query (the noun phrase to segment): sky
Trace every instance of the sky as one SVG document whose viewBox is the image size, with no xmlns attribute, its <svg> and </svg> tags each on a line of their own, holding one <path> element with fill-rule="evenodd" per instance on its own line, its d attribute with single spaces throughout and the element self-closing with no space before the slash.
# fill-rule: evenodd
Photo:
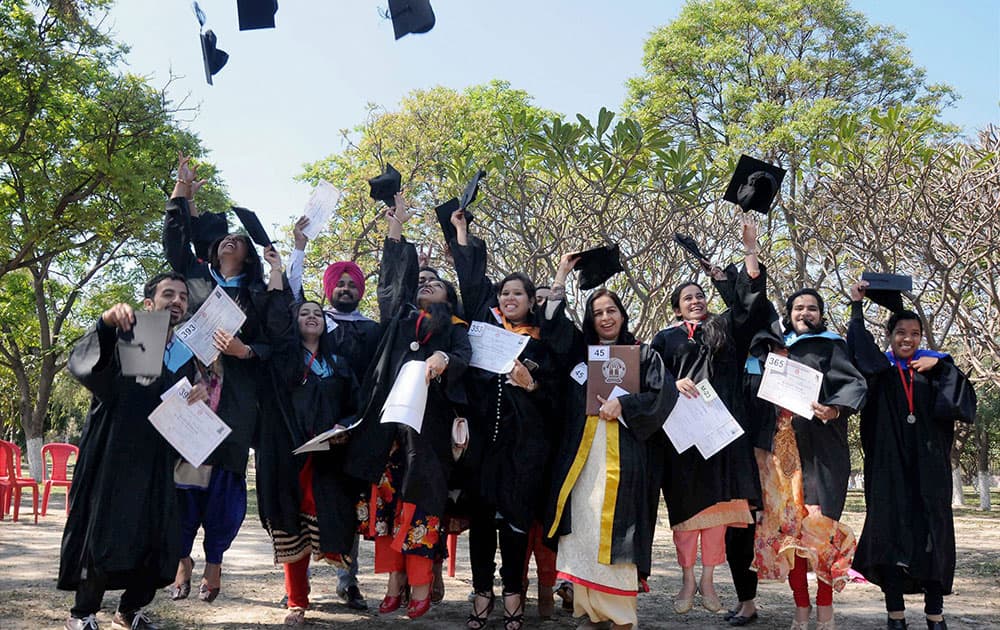
<svg viewBox="0 0 1000 630">
<path fill-rule="evenodd" d="M 166 86 L 173 101 L 197 109 L 182 116 L 188 127 L 200 135 L 236 203 L 256 210 L 266 226 L 286 225 L 301 213 L 310 189 L 296 179 L 303 165 L 343 150 L 341 131 L 362 123 L 370 102 L 392 110 L 411 90 L 441 85 L 459 90 L 499 78 L 530 94 L 538 106 L 571 116 L 579 111 L 593 120 L 603 105 L 615 111 L 626 98 L 626 79 L 642 74 L 642 47 L 650 32 L 676 18 L 683 4 L 680 0 L 502 0 L 431 0 L 438 21 L 431 32 L 394 41 L 391 23 L 382 17 L 388 0 L 279 0 L 275 29 L 238 31 L 236 0 L 199 0 L 208 22 L 230 59 L 210 87 L 204 80 L 196 17 L 185 0 L 118 0 L 107 20 L 118 40 L 130 46 L 127 70 L 148 77 L 154 86 Z M 928 82 L 951 84 L 962 98 L 944 117 L 970 134 L 989 123 L 1000 123 L 1000 3 L 993 0 L 852 0 L 851 5 L 875 23 L 892 25 L 904 34 L 916 64 L 926 69 Z"/>
</svg>

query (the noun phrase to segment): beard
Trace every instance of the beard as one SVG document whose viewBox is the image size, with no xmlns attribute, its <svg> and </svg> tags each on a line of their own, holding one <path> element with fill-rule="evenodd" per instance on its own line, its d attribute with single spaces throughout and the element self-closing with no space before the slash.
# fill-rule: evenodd
<svg viewBox="0 0 1000 630">
<path fill-rule="evenodd" d="M 335 299 L 332 304 L 337 311 L 344 313 L 350 313 L 356 310 L 359 304 L 359 300 L 355 300 L 349 293 L 342 293 L 334 297 Z"/>
</svg>

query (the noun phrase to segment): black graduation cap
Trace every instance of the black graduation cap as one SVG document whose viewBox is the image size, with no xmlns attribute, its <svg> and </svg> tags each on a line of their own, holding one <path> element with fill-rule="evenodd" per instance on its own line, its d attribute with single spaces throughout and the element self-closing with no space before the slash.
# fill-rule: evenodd
<svg viewBox="0 0 1000 630">
<path fill-rule="evenodd" d="M 196 217 L 191 217 L 191 241 L 197 257 L 203 260 L 208 260 L 210 256 L 210 246 L 216 241 L 226 236 L 229 232 L 228 222 L 225 213 L 202 212 Z"/>
<path fill-rule="evenodd" d="M 380 175 L 368 180 L 370 187 L 370 198 L 382 201 L 391 207 L 394 205 L 394 195 L 401 190 L 401 175 L 391 164 L 386 163 L 384 172 Z"/>
<path fill-rule="evenodd" d="M 228 53 L 216 47 L 217 38 L 213 31 L 210 29 L 200 34 L 204 67 L 206 79 L 209 85 L 213 85 L 212 76 L 219 72 L 225 65 L 229 58 Z"/>
<path fill-rule="evenodd" d="M 579 259 L 574 268 L 579 272 L 578 281 L 580 290 L 589 290 L 600 285 L 617 273 L 624 270 L 621 264 L 619 246 L 616 244 L 603 246 L 577 253 Z"/>
<path fill-rule="evenodd" d="M 742 155 L 738 162 L 733 176 L 725 192 L 724 199 L 738 205 L 743 211 L 754 210 L 764 214 L 768 213 L 775 196 L 780 189 L 786 170 L 746 155 Z"/>
<path fill-rule="evenodd" d="M 432 9 L 429 0 L 389 0 L 389 11 L 393 25 L 395 41 L 410 33 L 426 33 L 435 26 L 435 17 Z"/>
<path fill-rule="evenodd" d="M 486 176 L 486 171 L 481 169 L 480 169 L 468 183 L 459 200 L 460 207 L 467 210 L 468 206 L 476 199 L 480 182 L 481 179 Z M 472 216 L 467 214 L 467 220 L 471 222 Z"/>
<path fill-rule="evenodd" d="M 455 228 L 451 221 L 451 217 L 455 211 L 460 210 L 460 202 L 458 198 L 453 198 L 440 205 L 435 208 L 437 219 L 445 238 L 446 243 L 457 237 L 457 233 Z M 464 212 L 467 223 L 471 223 L 474 217 L 469 209 L 465 209 Z"/>
<path fill-rule="evenodd" d="M 901 291 L 912 291 L 912 276 L 871 272 L 862 272 L 861 280 L 868 282 L 868 286 L 865 291 L 865 295 L 874 302 L 893 312 L 897 312 L 903 310 Z"/>
<path fill-rule="evenodd" d="M 692 238 L 675 232 L 674 238 L 675 242 L 683 249 L 693 257 L 700 263 L 710 263 L 710 261 L 706 255 L 702 253 L 697 243 Z"/>
<path fill-rule="evenodd" d="M 271 28 L 275 28 L 275 22 L 274 17 L 278 8 L 277 0 L 237 0 L 239 27 L 240 31 L 256 29 Z"/>
<path fill-rule="evenodd" d="M 272 243 L 255 212 L 241 207 L 232 207 L 246 230 L 252 241 L 263 247 L 269 247 Z"/>
</svg>

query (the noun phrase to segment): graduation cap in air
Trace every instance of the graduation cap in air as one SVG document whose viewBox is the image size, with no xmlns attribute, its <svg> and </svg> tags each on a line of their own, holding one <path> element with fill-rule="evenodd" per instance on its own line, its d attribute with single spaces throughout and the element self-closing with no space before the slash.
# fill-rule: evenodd
<svg viewBox="0 0 1000 630">
<path fill-rule="evenodd" d="M 912 276 L 871 272 L 862 272 L 861 280 L 868 282 L 868 286 L 865 291 L 865 295 L 874 302 L 886 308 L 892 312 L 897 312 L 904 309 L 901 293 L 903 291 L 912 291 Z"/>
<path fill-rule="evenodd" d="M 203 260 L 209 260 L 211 244 L 226 236 L 229 232 L 228 222 L 225 213 L 202 212 L 198 217 L 191 216 L 191 241 L 197 257 Z"/>
<path fill-rule="evenodd" d="M 580 290 L 587 290 L 592 289 L 600 285 L 617 273 L 623 271 L 621 263 L 619 246 L 616 244 L 603 246 L 577 253 L 579 259 L 574 268 L 579 272 L 578 281 Z"/>
<path fill-rule="evenodd" d="M 472 222 L 472 217 L 468 212 L 468 207 L 476 199 L 480 182 L 486 175 L 486 170 L 480 169 L 468 183 L 459 200 L 459 204 L 462 209 L 466 210 L 467 214 L 467 221 Z"/>
<path fill-rule="evenodd" d="M 430 4 L 429 0 L 388 0 L 389 11 L 393 26 L 395 41 L 408 34 L 426 33 L 435 26 L 435 16 Z"/>
<path fill-rule="evenodd" d="M 682 249 L 693 257 L 700 263 L 712 264 L 706 255 L 702 253 L 697 243 L 692 238 L 675 232 L 674 240 Z"/>
<path fill-rule="evenodd" d="M 781 186 L 786 170 L 746 155 L 741 155 L 732 178 L 724 195 L 725 200 L 736 204 L 744 211 L 754 210 L 763 214 L 768 214 L 775 197 Z"/>
<path fill-rule="evenodd" d="M 272 242 L 260 221 L 255 212 L 241 207 L 233 207 L 234 211 L 247 232 L 252 241 L 263 247 L 267 247 L 271 246 Z"/>
<path fill-rule="evenodd" d="M 458 198 L 452 198 L 434 209 L 439 224 L 442 230 L 446 243 L 450 242 L 452 239 L 456 238 L 457 233 L 454 225 L 452 225 L 450 220 L 453 213 L 461 208 Z M 466 220 L 471 222 L 471 215 L 466 211 Z"/>
<path fill-rule="evenodd" d="M 227 63 L 229 56 L 225 51 L 217 48 L 217 38 L 213 31 L 210 29 L 200 33 L 200 38 L 205 75 L 208 84 L 213 85 L 212 76 L 218 73 Z M 206 21 L 206 17 L 197 2 L 194 2 L 192 7 L 201 28 L 204 28 Z"/>
<path fill-rule="evenodd" d="M 237 0 L 239 27 L 239 31 L 258 29 L 271 28 L 275 28 L 275 15 L 278 8 L 277 0 Z"/>
<path fill-rule="evenodd" d="M 375 177 L 368 180 L 370 187 L 370 198 L 381 201 L 390 207 L 394 205 L 394 195 L 401 190 L 401 175 L 391 164 L 386 163 L 384 171 L 381 175 Z"/>
<path fill-rule="evenodd" d="M 158 377 L 162 371 L 164 351 L 169 325 L 170 312 L 165 310 L 151 312 L 135 311 L 133 327 L 128 331 L 119 331 L 116 343 L 123 376 Z"/>
</svg>

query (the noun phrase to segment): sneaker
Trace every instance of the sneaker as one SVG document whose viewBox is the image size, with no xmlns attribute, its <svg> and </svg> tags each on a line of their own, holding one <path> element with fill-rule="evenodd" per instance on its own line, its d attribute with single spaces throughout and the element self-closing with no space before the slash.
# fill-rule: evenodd
<svg viewBox="0 0 1000 630">
<path fill-rule="evenodd" d="M 338 589 L 338 594 L 346 603 L 348 607 L 354 610 L 367 610 L 368 608 L 367 602 L 356 584 L 352 584 L 342 591 Z"/>
<path fill-rule="evenodd" d="M 95 613 L 83 618 L 69 617 L 64 625 L 64 630 L 99 630 L 99 628 Z"/>
<path fill-rule="evenodd" d="M 141 610 L 129 613 L 116 612 L 111 625 L 111 630 L 160 630 L 161 626 L 153 624 L 150 618 Z"/>
</svg>

